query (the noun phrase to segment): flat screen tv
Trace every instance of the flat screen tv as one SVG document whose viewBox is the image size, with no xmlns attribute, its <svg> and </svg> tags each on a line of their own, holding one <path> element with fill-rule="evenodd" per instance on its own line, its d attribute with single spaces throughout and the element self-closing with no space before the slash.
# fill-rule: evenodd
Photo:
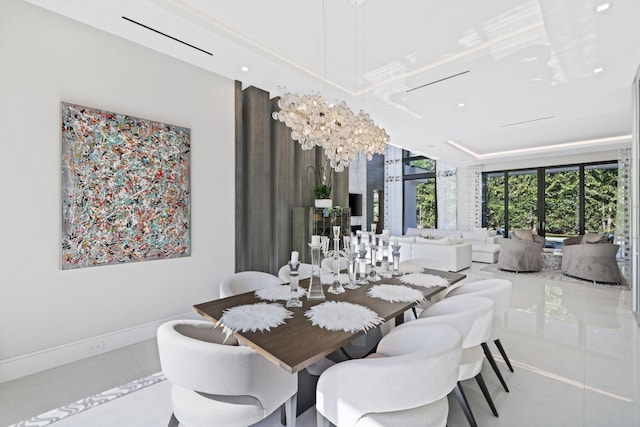
<svg viewBox="0 0 640 427">
<path fill-rule="evenodd" d="M 349 202 L 350 212 L 351 216 L 362 216 L 362 194 L 354 193 L 350 193 L 349 196 Z"/>
</svg>

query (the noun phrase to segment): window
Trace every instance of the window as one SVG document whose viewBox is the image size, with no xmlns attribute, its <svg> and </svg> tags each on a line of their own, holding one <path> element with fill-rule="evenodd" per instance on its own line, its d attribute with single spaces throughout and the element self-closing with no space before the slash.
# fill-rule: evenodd
<svg viewBox="0 0 640 427">
<path fill-rule="evenodd" d="M 546 237 L 548 247 L 561 247 L 563 238 L 588 232 L 614 233 L 617 202 L 617 180 L 618 164 L 614 162 L 583 164 L 521 170 L 504 171 L 483 173 L 483 226 L 496 229 L 502 235 L 503 230 L 528 229 Z"/>
<path fill-rule="evenodd" d="M 403 160 L 404 202 L 404 227 L 433 228 L 437 228 L 437 207 L 436 184 L 436 161 L 420 155 L 405 151 Z"/>
</svg>

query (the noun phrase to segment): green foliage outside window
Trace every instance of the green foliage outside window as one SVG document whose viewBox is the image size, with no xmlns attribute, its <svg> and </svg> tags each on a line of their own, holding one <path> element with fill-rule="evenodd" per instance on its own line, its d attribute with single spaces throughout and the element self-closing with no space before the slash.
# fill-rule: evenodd
<svg viewBox="0 0 640 427">
<path fill-rule="evenodd" d="M 416 187 L 416 223 L 419 228 L 436 228 L 436 201 L 435 180 L 431 179 L 426 182 L 419 183 Z"/>
<path fill-rule="evenodd" d="M 580 210 L 579 201 L 580 187 L 579 168 L 575 167 L 549 169 L 545 175 L 545 231 L 547 235 L 560 236 L 576 235 L 580 232 L 579 215 Z M 584 167 L 584 195 L 585 199 L 584 216 L 584 228 L 586 232 L 598 232 L 615 233 L 615 222 L 617 207 L 617 168 L 610 165 L 593 165 Z M 537 226 L 538 217 L 537 208 L 537 173 L 508 172 L 509 229 L 529 228 Z M 505 227 L 504 196 L 505 181 L 503 173 L 489 173 L 486 180 L 486 227 L 500 229 Z"/>
</svg>

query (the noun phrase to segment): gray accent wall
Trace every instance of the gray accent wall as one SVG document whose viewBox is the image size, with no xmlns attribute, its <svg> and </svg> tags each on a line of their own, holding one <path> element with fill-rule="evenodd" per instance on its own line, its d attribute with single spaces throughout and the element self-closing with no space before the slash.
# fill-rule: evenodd
<svg viewBox="0 0 640 427">
<path fill-rule="evenodd" d="M 308 170 L 308 166 L 320 167 L 324 164 L 325 156 L 321 149 L 302 150 L 300 144 L 290 138 L 290 129 L 281 122 L 273 120 L 272 112 L 278 110 L 276 98 L 271 99 L 268 92 L 251 86 L 243 90 L 240 82 L 236 82 L 236 161 L 236 202 L 235 206 L 236 228 L 236 271 L 258 270 L 277 274 L 278 269 L 288 261 L 291 251 L 301 249 L 292 247 L 293 219 L 293 207 L 311 207 L 314 203 L 315 178 L 313 172 Z M 348 170 L 334 175 L 332 194 L 334 206 L 348 206 Z"/>
</svg>

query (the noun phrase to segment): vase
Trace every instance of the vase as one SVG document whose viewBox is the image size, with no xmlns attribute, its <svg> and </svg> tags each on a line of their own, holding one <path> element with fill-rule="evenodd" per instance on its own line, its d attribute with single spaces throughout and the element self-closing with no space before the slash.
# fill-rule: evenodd
<svg viewBox="0 0 640 427">
<path fill-rule="evenodd" d="M 332 207 L 332 199 L 315 199 L 315 207 L 318 208 L 328 208 Z"/>
</svg>

